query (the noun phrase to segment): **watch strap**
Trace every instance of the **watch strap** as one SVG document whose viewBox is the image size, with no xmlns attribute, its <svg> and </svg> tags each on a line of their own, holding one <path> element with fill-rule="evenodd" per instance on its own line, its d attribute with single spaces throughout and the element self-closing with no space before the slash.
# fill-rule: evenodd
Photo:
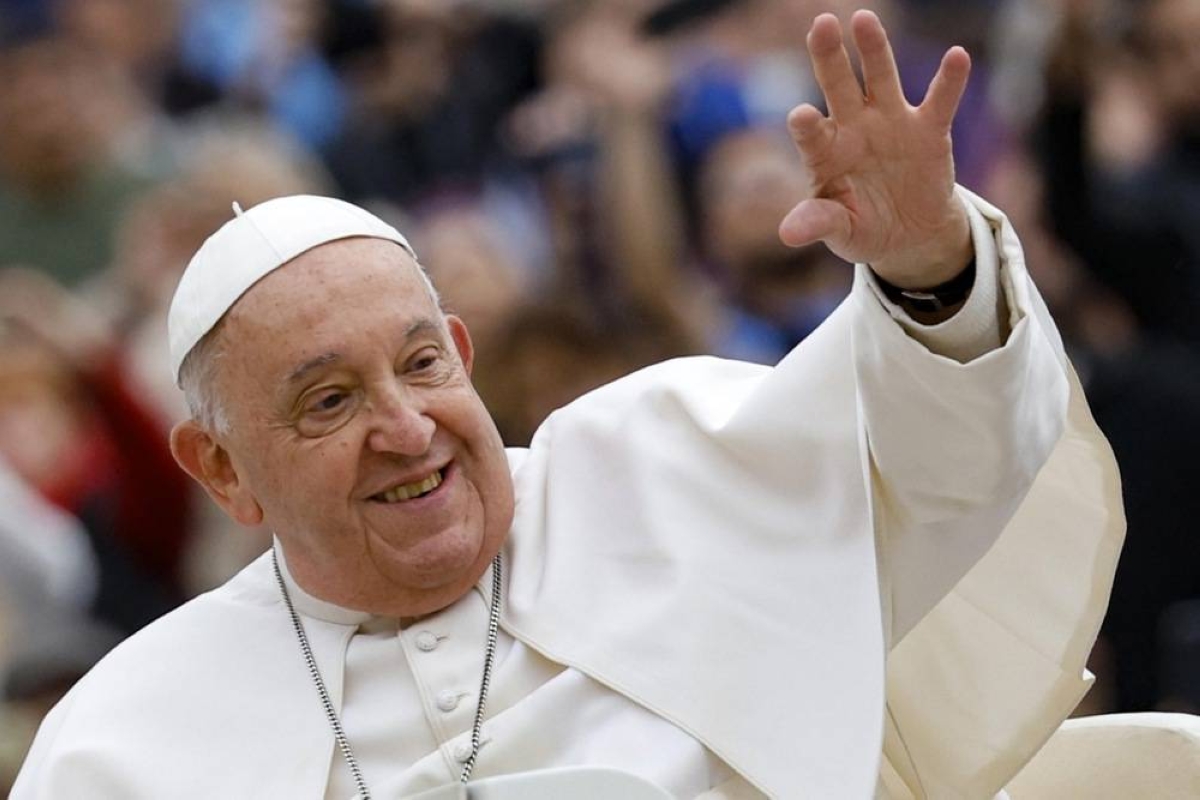
<svg viewBox="0 0 1200 800">
<path fill-rule="evenodd" d="M 906 308 L 922 312 L 937 312 L 965 301 L 974 286 L 976 274 L 976 262 L 973 257 L 965 268 L 954 277 L 944 283 L 928 288 L 902 288 L 890 283 L 875 273 L 875 278 L 884 294 L 890 301 Z"/>
</svg>

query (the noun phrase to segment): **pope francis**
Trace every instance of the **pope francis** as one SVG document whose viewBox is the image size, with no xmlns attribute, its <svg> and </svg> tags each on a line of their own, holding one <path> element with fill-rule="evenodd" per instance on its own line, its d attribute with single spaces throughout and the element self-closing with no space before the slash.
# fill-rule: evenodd
<svg viewBox="0 0 1200 800">
<path fill-rule="evenodd" d="M 994 798 L 1069 713 L 1089 684 L 1084 663 L 1099 624 L 1123 530 L 1115 465 L 1088 412 L 1054 326 L 1027 275 L 1018 241 L 1000 211 L 955 185 L 949 130 L 970 66 L 966 52 L 951 48 L 918 107 L 904 101 L 886 34 L 875 15 L 858 11 L 850 25 L 864 80 L 855 77 L 836 17 L 818 16 L 807 40 L 828 113 L 800 105 L 787 122 L 811 176 L 811 191 L 780 224 L 788 245 L 821 241 L 857 268 L 853 293 L 819 330 L 773 369 L 703 358 L 672 361 L 617 380 L 553 414 L 526 450 L 506 450 L 470 384 L 473 344 L 461 320 L 443 313 L 404 236 L 361 209 L 329 198 L 283 197 L 237 214 L 201 247 L 181 280 L 168 319 L 173 368 L 193 413 L 171 433 L 175 458 L 233 519 L 273 529 L 275 547 L 229 582 L 144 629 L 105 658 L 47 717 L 18 780 L 13 798 L 400 798 L 418 795 L 494 797 L 516 775 L 530 778 L 517 797 L 842 798 Z"/>
</svg>

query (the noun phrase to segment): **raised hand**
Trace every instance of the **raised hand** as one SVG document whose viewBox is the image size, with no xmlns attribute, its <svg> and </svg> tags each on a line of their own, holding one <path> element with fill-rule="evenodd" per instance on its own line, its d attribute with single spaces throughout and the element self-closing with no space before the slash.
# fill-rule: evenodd
<svg viewBox="0 0 1200 800">
<path fill-rule="evenodd" d="M 959 46 L 947 51 L 922 103 L 914 108 L 904 98 L 893 53 L 885 31 L 876 14 L 858 10 L 851 19 L 852 34 L 861 58 L 865 92 L 852 68 L 837 17 L 825 13 L 816 18 L 806 40 L 816 76 L 827 101 L 828 117 L 807 103 L 789 113 L 788 126 L 809 171 L 811 191 L 782 221 L 779 234 L 785 243 L 796 246 L 822 240 L 839 258 L 867 264 L 886 281 L 905 288 L 927 288 L 951 279 L 968 263 L 972 253 L 969 224 L 964 210 L 953 194 L 954 170 L 949 131 L 971 68 L 968 54 Z"/>
</svg>

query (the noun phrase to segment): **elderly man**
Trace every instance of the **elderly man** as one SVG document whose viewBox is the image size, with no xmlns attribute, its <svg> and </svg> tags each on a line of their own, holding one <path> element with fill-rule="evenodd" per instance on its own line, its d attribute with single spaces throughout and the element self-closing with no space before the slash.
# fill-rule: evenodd
<svg viewBox="0 0 1200 800">
<path fill-rule="evenodd" d="M 277 545 L 228 584 L 159 621 L 114 651 L 46 719 L 13 797 L 400 797 L 449 783 L 556 767 L 603 766 L 682 797 L 745 798 L 987 797 L 997 793 L 1077 702 L 1122 531 L 1113 469 L 1002 214 L 954 185 L 948 131 L 969 68 L 966 52 L 952 48 L 919 108 L 903 101 L 885 32 L 869 12 L 852 18 L 866 83 L 866 96 L 853 74 L 836 17 L 818 17 L 808 43 L 830 113 L 801 105 L 788 122 L 813 177 L 814 192 L 781 223 L 789 244 L 823 241 L 858 268 L 853 296 L 775 370 L 703 358 L 666 363 L 604 387 L 551 416 L 528 451 L 506 451 L 471 386 L 472 343 L 461 321 L 442 313 L 402 235 L 357 208 L 321 198 L 279 198 L 237 216 L 206 242 L 182 279 L 169 320 L 174 366 L 194 412 L 171 436 L 178 461 L 235 520 L 272 528 Z"/>
</svg>

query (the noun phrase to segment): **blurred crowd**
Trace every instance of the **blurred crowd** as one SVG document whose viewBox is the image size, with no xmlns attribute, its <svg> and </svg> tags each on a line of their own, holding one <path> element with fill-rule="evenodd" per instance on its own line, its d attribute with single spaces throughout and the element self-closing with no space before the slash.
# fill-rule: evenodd
<svg viewBox="0 0 1200 800">
<path fill-rule="evenodd" d="M 804 32 L 817 12 L 875 8 L 891 33 L 911 101 L 917 103 L 946 46 L 964 44 L 974 56 L 973 76 L 953 131 L 959 181 L 1007 210 L 1021 235 L 1031 267 L 1122 467 L 1130 532 L 1093 669 L 1100 675 L 1091 710 L 1200 709 L 1200 86 L 1200 0 L 0 0 L 0 687 L 0 789 L 6 788 L 40 717 L 73 681 L 122 637 L 229 576 L 269 544 L 268 532 L 231 528 L 172 462 L 165 433 L 186 411 L 167 369 L 165 317 L 172 290 L 191 254 L 233 211 L 285 193 L 332 194 L 365 205 L 407 233 L 450 309 L 469 324 L 478 347 L 476 382 L 509 445 L 525 445 L 544 416 L 586 390 L 656 360 L 701 353 L 772 363 L 808 334 L 847 294 L 852 272 L 820 246 L 791 250 L 778 242 L 776 227 L 807 182 L 782 120 L 798 102 L 821 103 L 803 50 Z"/>
</svg>

